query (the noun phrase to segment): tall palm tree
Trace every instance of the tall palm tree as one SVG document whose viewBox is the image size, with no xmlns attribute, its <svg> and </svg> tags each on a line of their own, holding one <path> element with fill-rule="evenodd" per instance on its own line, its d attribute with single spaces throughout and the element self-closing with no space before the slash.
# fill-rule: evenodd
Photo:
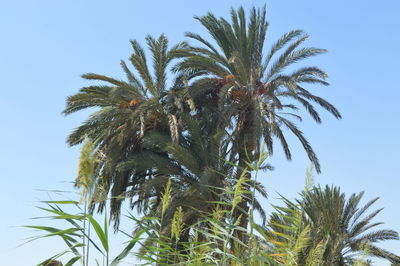
<svg viewBox="0 0 400 266">
<path fill-rule="evenodd" d="M 400 257 L 376 246 L 376 243 L 387 240 L 399 240 L 399 235 L 395 230 L 375 229 L 382 222 L 374 222 L 373 220 L 383 209 L 379 209 L 368 213 L 369 209 L 379 198 L 372 199 L 363 206 L 360 205 L 364 192 L 357 194 L 353 194 L 349 197 L 342 193 L 338 187 L 328 187 L 322 188 L 318 186 L 307 192 L 302 193 L 297 206 L 286 199 L 286 206 L 280 209 L 289 214 L 294 210 L 302 213 L 301 224 L 297 225 L 300 229 L 309 228 L 309 239 L 306 244 L 306 247 L 298 257 L 300 264 L 304 264 L 311 251 L 317 249 L 321 251 L 321 261 L 322 265 L 353 265 L 356 260 L 365 257 L 369 258 L 376 257 L 386 259 L 393 263 L 400 263 Z M 274 235 L 276 244 L 288 241 L 281 235 L 290 235 L 294 232 L 289 230 L 296 220 L 295 217 L 285 216 L 275 213 L 271 215 L 269 224 L 273 232 L 279 232 Z"/>
<path fill-rule="evenodd" d="M 72 146 L 82 143 L 85 138 L 90 138 L 93 142 L 97 151 L 97 157 L 94 178 L 99 185 L 94 193 L 96 199 L 97 194 L 108 194 L 111 190 L 111 217 L 118 223 L 121 203 L 124 198 L 136 196 L 141 187 L 147 180 L 157 178 L 157 173 L 145 168 L 138 168 L 122 169 L 118 168 L 119 164 L 134 155 L 142 155 L 145 161 L 146 149 L 142 144 L 142 139 L 147 131 L 168 132 L 174 140 L 177 136 L 178 121 L 176 116 L 177 108 L 172 99 L 176 98 L 169 89 L 167 78 L 170 63 L 176 56 L 177 51 L 187 46 L 184 42 L 169 48 L 167 38 L 162 34 L 157 40 L 150 36 L 146 37 L 147 45 L 151 55 L 153 68 L 151 72 L 148 64 L 145 51 L 139 43 L 135 40 L 131 42 L 133 50 L 130 60 L 135 71 L 131 71 L 125 62 L 121 60 L 121 66 L 127 77 L 127 81 L 120 80 L 105 76 L 91 73 L 82 75 L 84 79 L 103 82 L 107 85 L 95 85 L 82 88 L 79 93 L 67 98 L 67 105 L 64 111 L 66 115 L 85 109 L 95 107 L 97 108 L 84 123 L 71 133 L 68 138 L 68 144 Z M 183 85 L 183 76 L 178 76 L 172 86 L 178 87 Z M 100 202 L 98 210 L 102 210 L 103 206 Z M 92 210 L 96 202 L 92 202 Z M 169 156 L 164 153 L 159 156 Z"/>
<path fill-rule="evenodd" d="M 291 153 L 283 131 L 284 127 L 294 134 L 299 140 L 319 173 L 320 165 L 317 157 L 309 142 L 291 119 L 301 120 L 301 116 L 295 113 L 299 108 L 295 103 L 305 108 L 311 116 L 317 123 L 321 123 L 321 118 L 312 103 L 316 103 L 337 118 L 341 118 L 339 111 L 330 103 L 306 90 L 303 85 L 312 84 L 329 85 L 326 81 L 327 74 L 317 67 L 303 67 L 292 72 L 284 71 L 300 60 L 327 52 L 323 49 L 299 47 L 309 36 L 300 30 L 291 31 L 285 34 L 276 42 L 272 46 L 268 53 L 264 54 L 264 47 L 268 23 L 266 19 L 266 11 L 265 7 L 261 9 L 252 8 L 248 20 L 242 7 L 237 10 L 231 9 L 231 23 L 210 13 L 202 17 L 195 17 L 208 31 L 216 45 L 214 45 L 198 34 L 192 33 L 186 33 L 187 37 L 200 42 L 201 46 L 192 46 L 179 52 L 184 59 L 175 66 L 175 71 L 188 71 L 192 73 L 194 78 L 189 91 L 195 102 L 203 103 L 207 100 L 209 106 L 222 117 L 218 126 L 227 129 L 230 134 L 232 142 L 231 160 L 237 160 L 239 168 L 244 168 L 247 161 L 256 160 L 260 144 L 263 139 L 270 153 L 273 154 L 273 141 L 276 137 L 281 143 L 287 159 L 291 160 Z M 247 201 L 242 201 L 240 208 L 244 213 L 248 213 Z M 242 227 L 247 227 L 246 215 L 241 222 Z M 284 50 L 278 57 L 277 52 Z"/>
</svg>

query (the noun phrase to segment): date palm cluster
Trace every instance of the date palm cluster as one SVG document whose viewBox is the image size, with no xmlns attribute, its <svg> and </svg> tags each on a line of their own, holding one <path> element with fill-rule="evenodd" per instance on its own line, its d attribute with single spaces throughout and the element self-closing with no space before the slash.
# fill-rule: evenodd
<svg viewBox="0 0 400 266">
<path fill-rule="evenodd" d="M 132 66 L 121 60 L 121 65 L 127 80 L 121 80 L 93 73 L 83 74 L 82 78 L 101 82 L 94 85 L 82 88 L 77 94 L 68 97 L 64 114 L 69 114 L 95 106 L 94 113 L 68 136 L 68 145 L 77 145 L 89 138 L 94 144 L 97 156 L 94 177 L 94 194 L 110 193 L 112 199 L 111 210 L 112 217 L 117 223 L 123 199 L 131 199 L 131 205 L 141 211 L 150 204 L 155 210 L 160 202 L 161 190 L 169 179 L 173 181 L 174 201 L 194 203 L 218 196 L 218 191 L 210 190 L 210 186 L 220 188 L 231 185 L 232 181 L 221 175 L 231 176 L 254 161 L 259 153 L 260 144 L 264 142 L 270 154 L 274 151 L 274 141 L 279 140 L 287 159 L 291 159 L 291 153 L 284 133 L 286 129 L 297 137 L 317 171 L 320 172 L 320 164 L 312 147 L 293 121 L 302 119 L 298 111 L 302 106 L 318 124 L 322 121 L 313 104 L 318 105 L 338 118 L 342 118 L 337 109 L 327 101 L 315 95 L 303 86 L 311 84 L 328 85 L 326 73 L 317 67 L 301 67 L 290 72 L 286 70 L 302 59 L 325 53 L 324 49 L 300 47 L 309 36 L 299 29 L 285 34 L 265 53 L 264 47 L 268 25 L 266 18 L 266 10 L 253 8 L 247 18 L 243 8 L 231 11 L 231 22 L 210 13 L 196 19 L 209 31 L 210 41 L 195 33 L 186 33 L 186 37 L 198 44 L 193 46 L 184 41 L 170 47 L 166 36 L 162 35 L 158 38 L 146 37 L 147 51 L 136 41 L 131 41 L 133 52 L 129 60 Z M 262 185 L 249 182 L 248 186 L 255 186 L 258 190 L 263 191 Z M 248 202 L 243 206 L 246 213 Z"/>
<path fill-rule="evenodd" d="M 327 111 L 338 119 L 342 118 L 339 112 L 331 103 L 309 91 L 318 85 L 327 86 L 327 73 L 315 66 L 297 66 L 300 61 L 327 52 L 323 49 L 302 46 L 309 36 L 301 30 L 294 30 L 285 34 L 271 45 L 270 49 L 265 48 L 268 25 L 265 8 L 251 10 L 247 15 L 243 8 L 231 10 L 230 22 L 209 13 L 201 17 L 195 17 L 208 32 L 209 37 L 190 32 L 185 34 L 190 43 L 186 40 L 170 47 L 167 36 L 146 37 L 146 50 L 137 40 L 131 41 L 133 51 L 128 62 L 121 61 L 121 66 L 126 76 L 124 80 L 91 73 L 82 75 L 83 79 L 96 81 L 94 85 L 82 88 L 79 92 L 69 97 L 64 111 L 66 115 L 90 108 L 94 113 L 69 135 L 67 143 L 72 146 L 89 141 L 93 144 L 94 170 L 89 188 L 92 193 L 89 209 L 103 211 L 104 202 L 99 199 L 109 195 L 111 199 L 111 218 L 118 228 L 122 202 L 126 200 L 140 213 L 163 214 L 162 230 L 169 235 L 174 214 L 179 208 L 184 225 L 195 224 L 203 215 L 214 208 L 213 202 L 233 196 L 227 192 L 236 184 L 244 169 L 255 162 L 261 153 L 260 147 L 264 145 L 271 156 L 274 151 L 274 143 L 278 141 L 287 159 L 291 159 L 291 152 L 285 133 L 292 133 L 299 141 L 317 172 L 321 171 L 320 164 L 314 150 L 295 122 L 302 121 L 302 116 L 308 113 L 315 122 L 322 123 L 317 107 Z M 258 211 L 265 220 L 265 214 L 259 200 L 248 196 L 253 189 L 266 196 L 265 188 L 253 179 L 250 171 L 246 171 L 243 198 L 235 210 L 235 216 L 242 227 L 247 228 L 250 207 Z M 162 210 L 163 193 L 168 182 L 172 191 L 167 210 Z M 246 241 L 245 235 L 241 232 L 236 232 L 238 239 Z M 180 237 L 188 239 L 188 232 Z M 80 186 L 79 176 L 75 185 Z"/>
<path fill-rule="evenodd" d="M 123 60 L 121 66 L 127 77 L 125 81 L 91 73 L 82 75 L 85 79 L 103 81 L 103 85 L 95 85 L 82 88 L 78 94 L 68 97 L 64 113 L 68 114 L 91 107 L 97 107 L 96 111 L 79 127 L 70 134 L 67 142 L 71 145 L 81 144 L 87 137 L 93 142 L 99 156 L 96 162 L 94 177 L 94 194 L 111 193 L 111 216 L 118 223 L 122 201 L 129 197 L 131 205 L 141 211 L 150 204 L 155 211 L 160 203 L 162 189 L 168 180 L 173 180 L 174 197 L 175 204 L 189 203 L 190 207 L 207 208 L 204 200 L 210 200 L 220 194 L 209 187 L 223 188 L 230 185 L 219 173 L 230 175 L 238 169 L 242 169 L 258 155 L 261 141 L 265 142 L 268 150 L 272 155 L 274 138 L 279 140 L 287 158 L 291 160 L 291 153 L 283 132 L 285 127 L 298 138 L 319 172 L 321 167 L 311 146 L 291 118 L 302 120 L 296 112 L 301 104 L 317 123 L 321 122 L 320 116 L 311 103 L 316 103 L 338 118 L 341 114 L 328 102 L 305 89 L 304 85 L 315 83 L 327 85 L 325 72 L 316 67 L 303 67 L 290 73 L 284 73 L 285 69 L 302 59 L 324 53 L 323 49 L 299 47 L 309 36 L 299 30 L 292 31 L 282 36 L 264 56 L 264 48 L 267 25 L 265 9 L 252 11 L 247 22 L 244 9 L 232 10 L 231 23 L 222 18 L 218 19 L 212 14 L 196 18 L 208 31 L 215 45 L 196 33 L 186 33 L 187 37 L 198 42 L 199 46 L 192 46 L 185 42 L 169 47 L 167 38 L 162 34 L 159 38 L 147 37 L 146 42 L 151 57 L 152 69 L 149 68 L 145 50 L 137 41 L 131 41 L 133 52 L 129 60 L 133 67 L 133 72 Z M 243 201 L 241 212 L 248 213 L 248 201 Z M 264 193 L 261 184 L 252 184 Z M 233 163 L 236 167 L 226 163 L 225 159 Z M 187 215 L 187 219 L 191 220 L 193 215 Z"/>
</svg>

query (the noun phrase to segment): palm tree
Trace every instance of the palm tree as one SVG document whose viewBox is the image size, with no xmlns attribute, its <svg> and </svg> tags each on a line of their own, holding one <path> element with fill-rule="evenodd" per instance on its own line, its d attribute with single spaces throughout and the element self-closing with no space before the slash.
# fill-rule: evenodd
<svg viewBox="0 0 400 266">
<path fill-rule="evenodd" d="M 177 136 L 178 121 L 176 116 L 177 108 L 173 101 L 176 97 L 172 91 L 168 90 L 167 78 L 168 68 L 171 62 L 176 56 L 177 51 L 186 47 L 184 41 L 168 49 L 168 39 L 162 34 L 157 40 L 150 36 L 146 37 L 147 45 L 153 61 L 153 72 L 149 69 L 145 51 L 136 40 L 131 41 L 133 52 L 130 59 L 136 73 L 131 71 L 125 62 L 121 60 L 121 66 L 127 77 L 127 81 L 120 80 L 105 76 L 91 73 L 82 75 L 84 79 L 105 82 L 107 85 L 95 85 L 82 88 L 79 93 L 67 98 L 67 105 L 64 111 L 66 115 L 85 109 L 97 107 L 96 111 L 90 115 L 89 119 L 71 133 L 68 138 L 68 144 L 72 146 L 82 143 L 87 138 L 93 141 L 97 156 L 95 168 L 94 179 L 97 184 L 93 199 L 100 194 L 108 195 L 111 190 L 111 217 L 118 226 L 121 202 L 126 197 L 137 196 L 144 183 L 151 179 L 159 177 L 155 172 L 145 168 L 120 169 L 118 165 L 134 155 L 142 156 L 142 160 L 146 160 L 146 149 L 142 144 L 142 139 L 147 131 L 168 132 L 174 140 Z M 179 88 L 183 83 L 183 77 L 178 75 L 172 86 Z M 160 152 L 160 156 L 165 157 L 169 155 Z M 104 207 L 99 202 L 99 212 Z M 96 202 L 91 205 L 92 211 Z"/>
<path fill-rule="evenodd" d="M 259 151 L 259 145 L 262 140 L 266 143 L 269 153 L 273 154 L 273 141 L 276 137 L 280 142 L 287 159 L 291 160 L 291 153 L 283 131 L 285 127 L 298 138 L 316 169 L 320 173 L 320 166 L 317 156 L 308 141 L 292 120 L 293 118 L 301 121 L 301 117 L 296 112 L 299 108 L 294 102 L 303 106 L 317 123 L 321 123 L 321 119 L 312 102 L 317 104 L 332 114 L 336 118 L 341 118 L 339 111 L 327 101 L 313 94 L 304 88 L 302 84 L 312 84 L 329 85 L 326 81 L 327 74 L 317 67 L 303 67 L 290 73 L 284 71 L 300 60 L 324 53 L 325 49 L 299 47 L 309 36 L 300 30 L 291 31 L 285 34 L 273 45 L 268 53 L 264 54 L 264 45 L 268 24 L 266 20 L 266 7 L 259 9 L 253 8 L 247 21 L 244 9 L 231 10 L 231 23 L 222 18 L 217 18 L 209 12 L 206 16 L 196 18 L 208 31 L 216 45 L 214 45 L 198 34 L 192 33 L 186 33 L 187 37 L 200 42 L 201 46 L 192 46 L 179 52 L 184 59 L 175 66 L 175 70 L 191 72 L 194 78 L 188 92 L 200 108 L 209 107 L 221 116 L 219 126 L 226 129 L 230 134 L 232 149 L 230 153 L 230 161 L 238 161 L 238 168 L 243 169 L 246 165 L 246 161 L 254 161 Z M 246 215 L 249 209 L 246 201 L 242 201 L 240 208 Z M 247 227 L 247 217 L 241 220 L 242 227 Z M 282 53 L 278 57 L 277 52 L 283 49 Z M 249 173 L 248 179 L 252 179 Z"/>
<path fill-rule="evenodd" d="M 347 198 L 345 194 L 340 191 L 341 188 L 325 186 L 325 189 L 319 186 L 306 193 L 302 193 L 302 198 L 298 201 L 304 214 L 303 219 L 304 226 L 310 226 L 311 243 L 310 248 L 315 247 L 320 243 L 324 243 L 325 249 L 323 256 L 324 265 L 352 265 L 355 261 L 357 257 L 362 257 L 363 254 L 369 257 L 376 257 L 386 259 L 394 263 L 400 263 L 400 257 L 397 256 L 375 245 L 376 243 L 387 240 L 399 240 L 399 234 L 393 230 L 379 229 L 373 230 L 383 223 L 372 221 L 383 209 L 379 209 L 368 213 L 369 208 L 379 199 L 374 198 L 363 206 L 359 206 L 365 192 L 354 194 Z"/>
</svg>

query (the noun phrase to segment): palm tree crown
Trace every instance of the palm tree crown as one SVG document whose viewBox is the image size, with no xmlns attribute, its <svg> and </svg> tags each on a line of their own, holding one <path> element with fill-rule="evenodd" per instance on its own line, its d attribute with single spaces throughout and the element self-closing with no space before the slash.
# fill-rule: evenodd
<svg viewBox="0 0 400 266">
<path fill-rule="evenodd" d="M 157 39 L 150 36 L 146 37 L 147 45 L 153 61 L 153 72 L 149 69 L 145 51 L 137 41 L 131 41 L 133 52 L 130 59 L 136 73 L 132 72 L 124 61 L 121 61 L 121 65 L 127 77 L 127 81 L 119 80 L 105 76 L 91 73 L 81 76 L 89 80 L 95 80 L 107 83 L 107 85 L 96 85 L 82 88 L 79 93 L 67 98 L 67 106 L 63 113 L 67 115 L 83 109 L 98 107 L 99 109 L 92 114 L 89 119 L 71 133 L 68 138 L 68 145 L 78 145 L 87 138 L 94 142 L 98 154 L 96 162 L 95 180 L 104 191 L 98 191 L 94 193 L 107 193 L 111 190 L 111 208 L 112 218 L 118 221 L 120 207 L 122 199 L 129 195 L 137 195 L 137 192 L 147 179 L 155 177 L 154 173 L 145 168 L 122 168 L 117 166 L 135 155 L 145 161 L 146 149 L 142 144 L 142 139 L 146 131 L 170 132 L 170 136 L 177 136 L 177 121 L 175 113 L 174 103 L 167 102 L 169 91 L 167 85 L 167 78 L 168 68 L 171 62 L 176 56 L 176 51 L 186 47 L 184 41 L 168 49 L 168 39 L 163 34 Z M 178 86 L 182 83 L 181 78 L 177 77 L 173 86 Z M 102 210 L 102 204 L 100 203 L 100 210 Z M 164 152 L 163 157 L 167 156 Z"/>
<path fill-rule="evenodd" d="M 294 113 L 298 108 L 294 102 L 303 106 L 317 123 L 321 123 L 321 119 L 311 102 L 318 104 L 337 118 L 341 118 L 339 111 L 332 105 L 325 100 L 313 94 L 304 88 L 302 84 L 314 84 L 329 85 L 326 81 L 327 74 L 317 67 L 303 67 L 290 73 L 285 73 L 286 69 L 301 60 L 327 52 L 323 49 L 299 47 L 309 36 L 300 30 L 291 31 L 283 35 L 271 48 L 268 53 L 264 54 L 264 46 L 268 24 L 266 20 L 266 7 L 262 9 L 252 8 L 248 21 L 246 18 L 244 9 L 231 10 L 231 24 L 223 18 L 217 18 L 209 12 L 206 16 L 196 18 L 208 31 L 216 45 L 216 47 L 199 35 L 194 33 L 187 33 L 186 36 L 201 43 L 200 47 L 193 46 L 180 53 L 184 60 L 178 63 L 174 70 L 186 71 L 191 70 L 199 79 L 195 79 L 192 88 L 194 96 L 201 97 L 211 93 L 218 99 L 218 109 L 221 114 L 227 116 L 231 124 L 237 151 L 242 154 L 244 144 L 250 153 L 256 150 L 261 139 L 263 138 L 270 152 L 273 153 L 273 137 L 277 137 L 281 143 L 287 158 L 291 160 L 291 152 L 282 130 L 285 126 L 299 139 L 318 172 L 320 172 L 320 165 L 314 151 L 302 133 L 289 118 L 301 119 L 300 115 Z M 284 51 L 278 56 L 280 50 Z"/>
<path fill-rule="evenodd" d="M 340 188 L 327 186 L 324 188 L 318 187 L 307 193 L 303 194 L 303 198 L 299 201 L 304 212 L 304 220 L 305 224 L 309 224 L 311 228 L 311 233 L 312 245 L 316 246 L 320 241 L 325 242 L 324 265 L 351 265 L 357 256 L 362 256 L 364 252 L 368 257 L 372 256 L 387 259 L 393 262 L 400 262 L 400 258 L 393 254 L 376 246 L 375 243 L 387 240 L 398 240 L 399 236 L 397 232 L 393 230 L 380 229 L 372 231 L 382 222 L 374 222 L 373 220 L 383 209 L 379 209 L 368 213 L 369 209 L 379 198 L 372 199 L 363 206 L 359 206 L 365 192 L 354 194 L 347 198 L 345 194 L 340 191 Z"/>
</svg>

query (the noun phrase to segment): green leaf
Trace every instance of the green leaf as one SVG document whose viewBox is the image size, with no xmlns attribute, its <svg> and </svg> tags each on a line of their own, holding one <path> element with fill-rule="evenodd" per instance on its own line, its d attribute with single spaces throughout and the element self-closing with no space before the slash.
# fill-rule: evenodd
<svg viewBox="0 0 400 266">
<path fill-rule="evenodd" d="M 108 242 L 108 238 L 103 230 L 99 224 L 91 215 L 87 215 L 88 218 L 91 224 L 95 230 L 96 233 L 101 242 L 103 247 L 108 254 L 109 249 Z"/>
<path fill-rule="evenodd" d="M 77 201 L 69 200 L 65 200 L 63 201 L 41 201 L 42 203 L 53 204 L 73 204 L 77 205 L 80 203 Z"/>
<path fill-rule="evenodd" d="M 135 237 L 131 240 L 121 253 L 111 262 L 110 266 L 114 266 L 118 265 L 119 262 L 127 256 L 133 247 L 134 247 L 138 240 L 140 240 L 140 236 L 144 233 L 148 231 L 148 229 L 143 229 L 137 233 Z"/>
<path fill-rule="evenodd" d="M 80 256 L 76 256 L 74 257 L 68 261 L 65 265 L 66 266 L 71 266 L 72 265 L 82 257 Z"/>
</svg>

